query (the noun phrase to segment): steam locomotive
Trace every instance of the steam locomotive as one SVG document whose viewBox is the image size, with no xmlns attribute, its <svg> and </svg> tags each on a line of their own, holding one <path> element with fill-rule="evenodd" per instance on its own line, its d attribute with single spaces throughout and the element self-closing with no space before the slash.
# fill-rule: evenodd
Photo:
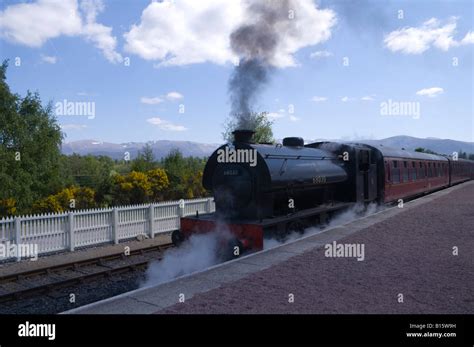
<svg viewBox="0 0 474 347">
<path fill-rule="evenodd" d="M 216 206 L 216 213 L 181 218 L 181 229 L 172 234 L 173 243 L 178 244 L 195 233 L 225 230 L 229 248 L 237 246 L 243 251 L 262 249 L 265 235 L 281 237 L 293 231 L 302 231 L 310 225 L 323 222 L 333 213 L 356 204 L 379 203 L 389 203 L 432 192 L 474 178 L 474 161 L 452 158 L 444 156 L 395 149 L 358 143 L 319 142 L 304 145 L 303 138 L 291 137 L 283 139 L 282 144 L 258 144 L 250 142 L 254 132 L 247 130 L 238 130 L 234 133 L 234 142 L 219 147 L 208 159 L 203 176 L 203 186 L 212 192 Z"/>
</svg>

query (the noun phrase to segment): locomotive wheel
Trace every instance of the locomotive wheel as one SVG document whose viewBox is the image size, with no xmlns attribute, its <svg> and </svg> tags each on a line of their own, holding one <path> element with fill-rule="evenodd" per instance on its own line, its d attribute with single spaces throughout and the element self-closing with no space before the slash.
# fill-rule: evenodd
<svg viewBox="0 0 474 347">
<path fill-rule="evenodd" d="M 182 243 L 184 239 L 183 236 L 179 230 L 176 230 L 172 232 L 171 237 L 172 242 L 175 247 L 177 247 Z"/>
</svg>

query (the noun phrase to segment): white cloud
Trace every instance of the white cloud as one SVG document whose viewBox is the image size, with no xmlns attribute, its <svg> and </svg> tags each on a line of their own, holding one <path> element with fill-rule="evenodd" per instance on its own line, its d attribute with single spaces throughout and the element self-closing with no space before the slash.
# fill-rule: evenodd
<svg viewBox="0 0 474 347">
<path fill-rule="evenodd" d="M 311 100 L 315 102 L 322 102 L 327 101 L 328 98 L 327 97 L 319 96 L 313 96 Z"/>
<path fill-rule="evenodd" d="M 353 101 L 354 99 L 355 98 L 345 96 L 341 98 L 341 101 L 344 102 Z"/>
<path fill-rule="evenodd" d="M 170 92 L 165 95 L 161 95 L 156 97 L 150 97 L 152 98 L 146 97 L 141 97 L 140 101 L 145 104 L 152 104 L 150 105 L 162 103 L 165 99 L 171 101 L 176 101 L 184 98 L 184 96 L 178 92 L 174 91 Z"/>
<path fill-rule="evenodd" d="M 140 99 L 141 103 L 152 105 L 161 103 L 162 101 L 163 103 L 163 99 L 159 97 L 150 97 L 152 98 L 147 97 L 143 97 Z"/>
<path fill-rule="evenodd" d="M 60 125 L 61 129 L 66 130 L 81 130 L 87 128 L 87 125 L 81 124 L 64 124 Z"/>
<path fill-rule="evenodd" d="M 363 101 L 372 101 L 374 100 L 373 96 L 364 96 L 360 99 Z"/>
<path fill-rule="evenodd" d="M 2 37 L 10 41 L 31 47 L 40 47 L 48 40 L 62 35 L 71 36 L 77 35 L 81 30 L 82 24 L 77 7 L 77 2 L 72 0 L 59 1 L 45 0 L 40 0 L 34 3 L 23 3 L 7 6 L 4 11 L 0 12 L 0 33 Z"/>
<path fill-rule="evenodd" d="M 171 101 L 179 100 L 185 97 L 183 95 L 179 93 L 174 91 L 175 92 L 169 92 L 166 96 L 167 99 Z"/>
<path fill-rule="evenodd" d="M 47 63 L 51 64 L 55 64 L 57 61 L 57 57 L 53 56 L 49 56 L 41 54 L 41 61 Z"/>
<path fill-rule="evenodd" d="M 433 88 L 428 88 L 422 89 L 416 92 L 417 95 L 431 97 L 435 97 L 443 93 L 444 93 L 444 89 L 439 87 L 431 87 Z"/>
<path fill-rule="evenodd" d="M 277 112 L 271 112 L 267 113 L 267 118 L 270 120 L 287 119 L 294 122 L 299 120 L 301 119 L 291 114 L 286 114 L 286 111 L 283 109 L 281 109 Z"/>
<path fill-rule="evenodd" d="M 169 131 L 183 131 L 187 130 L 187 128 L 181 125 L 177 125 L 171 122 L 162 119 L 157 117 L 153 117 L 155 118 L 151 118 L 147 119 L 147 122 L 158 127 L 162 130 Z"/>
<path fill-rule="evenodd" d="M 384 37 L 384 41 L 385 47 L 394 52 L 401 52 L 407 54 L 421 54 L 433 46 L 443 51 L 447 51 L 451 48 L 474 43 L 474 34 L 469 31 L 461 41 L 456 41 L 454 38 L 456 31 L 458 17 L 450 17 L 443 26 L 441 21 L 436 18 L 432 18 L 426 21 L 420 27 L 406 27 L 393 31 Z"/>
<path fill-rule="evenodd" d="M 96 48 L 100 49 L 107 60 L 113 63 L 119 63 L 123 61 L 123 59 L 120 53 L 116 52 L 115 48 L 117 43 L 116 38 L 112 34 L 112 28 L 96 23 L 90 23 L 85 25 L 83 29 L 83 34 L 87 41 L 92 42 Z"/>
<path fill-rule="evenodd" d="M 112 34 L 112 28 L 95 22 L 97 14 L 103 11 L 104 7 L 102 0 L 81 0 L 79 7 L 77 0 L 37 0 L 36 2 L 15 4 L 6 7 L 4 11 L 0 12 L 0 37 L 17 44 L 38 48 L 42 46 L 46 41 L 62 36 L 81 37 L 90 42 L 100 49 L 107 60 L 114 63 L 122 61 L 122 56 L 116 52 L 116 39 Z"/>
<path fill-rule="evenodd" d="M 81 96 L 95 96 L 96 94 L 91 93 L 83 91 L 79 91 L 81 92 L 77 92 L 76 95 Z"/>
<path fill-rule="evenodd" d="M 310 54 L 310 58 L 324 58 L 329 57 L 333 55 L 331 52 L 327 51 L 317 51 Z"/>
<path fill-rule="evenodd" d="M 194 0 L 165 0 L 161 2 L 152 2 L 143 10 L 140 22 L 132 26 L 129 32 L 124 34 L 126 51 L 137 55 L 146 60 L 158 61 L 157 66 L 180 65 L 208 62 L 219 64 L 234 63 L 238 59 L 231 50 L 229 39 L 230 33 L 247 19 L 245 15 L 245 8 L 249 1 L 202 0 L 198 2 Z M 317 44 L 330 38 L 332 28 L 336 22 L 336 14 L 330 9 L 319 9 L 312 0 L 299 0 L 294 2 L 296 16 L 293 20 L 297 21 L 293 31 L 282 40 L 277 48 L 277 53 L 271 64 L 280 67 L 293 66 L 297 64 L 292 55 L 301 48 Z"/>
<path fill-rule="evenodd" d="M 461 44 L 474 44 L 474 32 L 470 31 L 465 36 L 461 41 Z"/>
<path fill-rule="evenodd" d="M 284 118 L 285 116 L 281 111 L 280 113 L 281 109 L 279 112 L 270 112 L 266 114 L 268 115 L 266 115 L 268 119 L 272 120 L 281 119 L 279 118 Z"/>
</svg>

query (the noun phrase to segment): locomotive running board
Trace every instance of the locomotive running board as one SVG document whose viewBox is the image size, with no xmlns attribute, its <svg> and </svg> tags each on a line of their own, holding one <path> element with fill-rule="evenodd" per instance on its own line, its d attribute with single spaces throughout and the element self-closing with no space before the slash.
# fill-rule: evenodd
<svg viewBox="0 0 474 347">
<path fill-rule="evenodd" d="M 228 220 L 224 221 L 223 219 L 217 217 L 216 213 L 202 214 L 195 216 L 189 216 L 182 218 L 188 220 L 215 221 L 219 220 L 221 222 L 232 224 L 253 225 L 257 225 L 265 228 L 295 220 L 313 217 L 320 215 L 334 212 L 354 206 L 356 204 L 351 202 L 352 203 L 336 203 L 329 205 L 323 205 L 316 207 L 299 211 L 286 215 L 258 220 L 254 219 L 240 220 Z"/>
<path fill-rule="evenodd" d="M 349 208 L 355 205 L 355 203 L 336 203 L 329 205 L 323 205 L 315 208 L 307 209 L 283 216 L 272 218 L 262 220 L 254 223 L 260 225 L 265 228 L 295 220 L 304 219 L 313 217 L 338 211 L 344 209 Z"/>
</svg>

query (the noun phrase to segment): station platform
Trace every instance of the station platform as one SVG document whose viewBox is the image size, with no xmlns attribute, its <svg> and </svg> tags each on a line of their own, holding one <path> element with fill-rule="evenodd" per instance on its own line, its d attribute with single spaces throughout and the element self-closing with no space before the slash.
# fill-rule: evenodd
<svg viewBox="0 0 474 347">
<path fill-rule="evenodd" d="M 363 313 L 455 314 L 474 313 L 474 256 L 474 180 L 427 195 L 404 204 L 402 208 L 394 206 L 360 219 L 257 253 L 245 256 L 163 284 L 143 288 L 65 312 L 65 314 L 194 314 L 275 313 L 279 314 L 296 313 L 310 314 L 315 313 L 333 314 Z M 329 248 L 337 245 L 358 247 L 364 252 L 358 256 L 338 256 L 337 252 L 329 252 Z"/>
</svg>

